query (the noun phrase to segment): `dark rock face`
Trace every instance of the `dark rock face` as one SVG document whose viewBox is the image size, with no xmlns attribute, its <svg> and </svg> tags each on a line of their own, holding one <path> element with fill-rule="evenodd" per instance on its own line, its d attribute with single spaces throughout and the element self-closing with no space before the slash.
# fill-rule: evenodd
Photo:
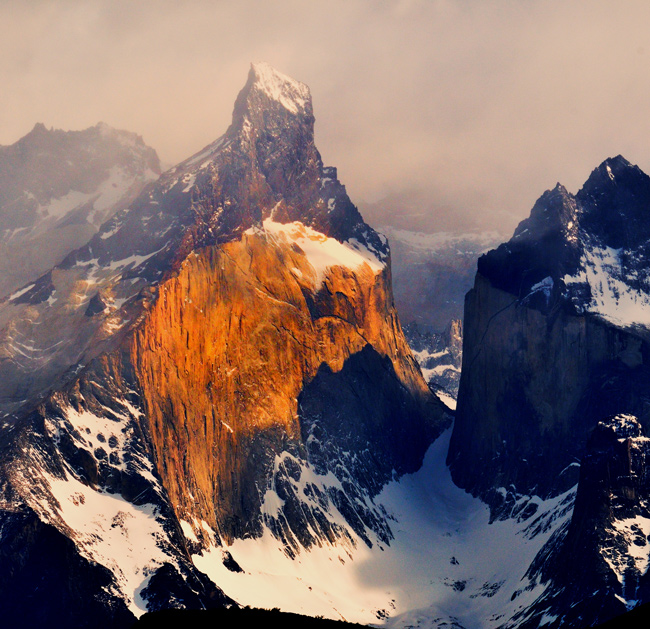
<svg viewBox="0 0 650 629">
<path fill-rule="evenodd" d="M 85 626 L 120 627 L 131 625 L 139 608 L 178 608 L 205 609 L 234 603 L 192 564 L 186 543 L 160 480 L 151 474 L 151 442 L 131 369 L 126 356 L 103 357 L 89 365 L 73 383 L 59 391 L 0 435 L 3 456 L 0 474 L 3 484 L 2 538 L 0 548 L 3 559 L 0 580 L 5 579 L 0 606 L 21 619 L 20 626 L 35 627 L 46 620 L 53 627 Z M 140 586 L 129 598 L 130 581 L 135 577 Z M 4 597 L 4 592 L 13 593 L 10 601 Z"/>
<path fill-rule="evenodd" d="M 619 412 L 635 414 L 644 422 L 650 421 L 647 391 L 650 383 L 650 348 L 646 339 L 639 333 L 614 327 L 594 316 L 574 316 L 559 308 L 549 315 L 524 305 L 512 295 L 494 288 L 488 280 L 478 275 L 475 287 L 468 295 L 462 372 L 456 420 L 449 457 L 456 483 L 480 494 L 496 507 L 497 496 L 489 497 L 491 488 L 514 486 L 519 493 L 546 496 L 564 491 L 576 483 L 576 469 L 570 466 L 582 458 L 588 434 L 598 420 Z"/>
<path fill-rule="evenodd" d="M 650 268 L 644 261 L 642 226 L 620 248 L 622 233 L 643 214 L 641 207 L 650 210 L 650 179 L 621 157 L 609 160 L 595 170 L 581 191 L 573 197 L 561 185 L 543 195 L 509 242 L 480 258 L 475 286 L 466 299 L 464 358 L 456 421 L 449 459 L 457 483 L 486 497 L 491 485 L 507 487 L 513 484 L 517 492 L 547 495 L 562 491 L 576 481 L 568 467 L 583 456 L 588 434 L 598 421 L 616 413 L 634 413 L 645 426 L 650 419 L 646 391 L 650 376 L 648 334 L 637 318 L 648 293 L 645 278 Z M 619 225 L 619 235 L 613 234 L 610 222 Z M 486 481 L 485 468 L 494 482 Z M 638 307 L 626 307 L 639 301 Z"/>
<path fill-rule="evenodd" d="M 106 309 L 107 305 L 98 291 L 90 300 L 88 306 L 85 312 L 85 316 L 91 317 L 97 314 L 103 313 Z"/>
<path fill-rule="evenodd" d="M 80 556 L 73 542 L 52 526 L 45 524 L 29 509 L 17 510 L 0 512 L 0 524 L 3 536 L 0 546 L 0 575 L 2 622 L 8 627 L 76 627 L 85 628 L 100 627 L 104 629 L 124 627 L 133 623 L 136 619 L 123 602 L 112 598 L 104 589 L 111 586 L 112 576 L 107 569 Z"/>
<path fill-rule="evenodd" d="M 591 626 L 622 614 L 642 601 L 647 601 L 650 594 L 647 572 L 650 516 L 650 482 L 647 465 L 650 443 L 637 419 L 631 415 L 618 415 L 598 423 L 591 433 L 581 465 L 579 481 L 572 518 L 563 538 L 552 540 L 531 567 L 531 573 L 551 584 L 543 596 L 527 612 L 528 618 L 521 626 L 534 626 L 540 615 L 547 612 L 555 617 L 550 626 Z"/>
<path fill-rule="evenodd" d="M 302 391 L 298 400 L 302 439 L 307 448 L 307 458 L 317 472 L 324 475 L 331 471 L 340 475 L 343 467 L 345 471 L 342 479 L 346 492 L 338 496 L 339 500 L 363 502 L 360 486 L 374 496 L 395 474 L 413 473 L 419 468 L 428 446 L 438 434 L 439 426 L 423 423 L 420 417 L 435 413 L 433 399 L 423 394 L 419 397 L 404 397 L 400 380 L 390 359 L 382 356 L 368 344 L 361 351 L 349 357 L 341 370 L 335 373 L 326 365 L 322 365 L 314 378 Z M 357 506 L 353 511 L 357 514 L 352 521 L 359 519 L 371 530 L 378 528 L 380 537 L 389 538 L 385 523 L 376 514 Z M 358 534 L 365 536 L 362 526 L 352 526 Z"/>
</svg>

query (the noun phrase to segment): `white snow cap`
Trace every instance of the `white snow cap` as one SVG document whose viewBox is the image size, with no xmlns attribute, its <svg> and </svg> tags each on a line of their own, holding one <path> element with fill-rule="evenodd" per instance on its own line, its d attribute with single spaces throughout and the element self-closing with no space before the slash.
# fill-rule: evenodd
<svg viewBox="0 0 650 629">
<path fill-rule="evenodd" d="M 298 113 L 305 112 L 311 101 L 311 95 L 308 86 L 289 77 L 281 73 L 267 63 L 263 62 L 250 64 L 255 77 L 255 85 L 270 98 L 282 104 L 285 108 L 293 113 Z"/>
</svg>

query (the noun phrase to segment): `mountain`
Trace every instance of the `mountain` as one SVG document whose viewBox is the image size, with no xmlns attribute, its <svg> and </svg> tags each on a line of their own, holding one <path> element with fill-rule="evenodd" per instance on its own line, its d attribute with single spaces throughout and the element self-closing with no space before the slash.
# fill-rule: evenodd
<svg viewBox="0 0 650 629">
<path fill-rule="evenodd" d="M 445 232 L 427 233 L 406 231 L 390 225 L 383 225 L 378 229 L 388 237 L 391 248 L 393 287 L 396 306 L 409 344 L 430 386 L 454 407 L 459 384 L 462 353 L 462 324 L 465 294 L 472 287 L 478 256 L 501 243 L 503 239 L 497 232 Z M 401 215 L 393 212 L 393 221 L 400 220 Z"/>
<path fill-rule="evenodd" d="M 509 241 L 480 258 L 474 287 L 466 297 L 462 372 L 456 417 L 448 458 L 455 483 L 490 504 L 493 520 L 508 519 L 515 513 L 536 512 L 538 501 L 571 496 L 572 517 L 559 528 L 526 573 L 532 585 L 546 588 L 535 603 L 519 610 L 508 626 L 586 626 L 602 622 L 648 599 L 646 580 L 650 526 L 647 509 L 646 436 L 650 418 L 648 414 L 650 269 L 648 243 L 650 239 L 650 177 L 620 156 L 602 162 L 575 196 L 559 185 L 543 194 Z"/>
<path fill-rule="evenodd" d="M 429 386 L 450 408 L 455 409 L 461 371 L 462 359 L 462 319 L 452 319 L 442 333 L 423 331 L 415 322 L 404 326 L 405 336 L 415 358 L 420 366 L 423 375 Z"/>
<path fill-rule="evenodd" d="M 160 176 L 160 164 L 156 153 L 134 133 L 116 130 L 103 123 L 82 131 L 49 130 L 41 122 L 27 135 L 11 146 L 0 146 L 0 295 L 5 296 L 37 278 L 63 259 L 71 251 L 85 244 L 113 214 L 129 205 L 145 185 Z"/>
<path fill-rule="evenodd" d="M 232 124 L 221 138 L 163 175 L 102 226 L 89 243 L 0 303 L 0 488 L 0 554 L 0 608 L 8 621 L 32 627 L 56 616 L 62 626 L 120 626 L 147 610 L 229 606 L 248 596 L 264 596 L 263 588 L 251 589 L 255 560 L 247 551 L 266 553 L 265 570 L 274 570 L 269 557 L 283 558 L 299 573 L 301 560 L 326 555 L 325 567 L 388 548 L 399 531 L 379 497 L 388 485 L 420 468 L 427 448 L 452 421 L 444 405 L 430 392 L 407 345 L 393 304 L 389 250 L 385 239 L 365 224 L 331 167 L 324 167 L 314 143 L 312 102 L 308 88 L 264 64 L 255 64 L 235 104 Z M 304 570 L 299 577 L 312 614 L 334 615 L 344 600 L 310 585 Z M 240 577 L 248 583 L 241 594 Z"/>
<path fill-rule="evenodd" d="M 379 230 L 388 237 L 391 248 L 395 300 L 401 320 L 407 324 L 415 323 L 424 332 L 443 332 L 452 320 L 463 319 L 465 294 L 472 288 L 478 257 L 503 242 L 503 235 L 496 232 L 445 232 L 427 233 L 407 231 L 388 225 L 380 225 Z"/>
</svg>

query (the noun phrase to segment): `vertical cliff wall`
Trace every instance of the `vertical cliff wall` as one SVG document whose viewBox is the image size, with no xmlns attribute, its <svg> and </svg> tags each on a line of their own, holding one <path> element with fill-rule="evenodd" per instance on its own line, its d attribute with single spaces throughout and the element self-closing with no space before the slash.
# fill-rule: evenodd
<svg viewBox="0 0 650 629">
<path fill-rule="evenodd" d="M 497 504 L 499 497 L 491 490 L 503 488 L 525 494 L 537 493 L 543 496 L 564 491 L 576 483 L 578 468 L 571 466 L 582 458 L 588 436 L 597 421 L 617 412 L 637 414 L 645 424 L 650 421 L 648 402 L 642 392 L 650 382 L 649 347 L 642 332 L 615 327 L 590 314 L 575 315 L 558 303 L 546 311 L 530 307 L 512 294 L 494 287 L 488 279 L 478 273 L 474 288 L 467 294 L 463 365 L 455 426 L 449 458 L 457 484 L 485 496 L 492 492 L 489 502 Z"/>
<path fill-rule="evenodd" d="M 132 359 L 143 394 L 154 447 L 156 467 L 180 518 L 205 520 L 227 539 L 261 533 L 260 505 L 267 488 L 275 456 L 286 449 L 305 459 L 308 451 L 301 432 L 300 395 L 322 369 L 339 373 L 350 358 L 368 348 L 389 361 L 386 367 L 402 392 L 403 402 L 420 414 L 411 427 L 416 441 L 411 468 L 423 454 L 422 443 L 427 443 L 441 430 L 441 409 L 436 407 L 405 342 L 392 303 L 388 267 L 375 271 L 365 262 L 355 268 L 332 267 L 318 286 L 314 269 L 303 252 L 289 238 L 275 238 L 260 230 L 244 234 L 241 241 L 199 250 L 184 262 L 177 277 L 160 285 L 158 299 L 132 340 Z M 346 421 L 351 432 L 362 430 L 351 421 L 359 411 L 351 404 Z M 389 456 L 391 472 L 398 459 L 388 451 L 380 454 Z M 328 395 L 336 399 L 339 391 L 331 390 Z M 364 381 L 361 388 L 375 385 Z"/>
</svg>

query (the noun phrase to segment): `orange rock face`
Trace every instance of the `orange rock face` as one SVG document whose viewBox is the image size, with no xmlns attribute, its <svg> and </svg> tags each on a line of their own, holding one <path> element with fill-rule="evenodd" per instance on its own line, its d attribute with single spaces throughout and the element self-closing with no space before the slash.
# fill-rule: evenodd
<svg viewBox="0 0 650 629">
<path fill-rule="evenodd" d="M 191 521 L 194 517 L 205 520 L 226 539 L 255 533 L 255 515 L 259 513 L 262 469 L 270 460 L 252 461 L 261 451 L 279 452 L 289 443 L 304 452 L 298 416 L 298 396 L 324 362 L 334 373 L 341 370 L 347 358 L 370 344 L 381 356 L 389 356 L 397 376 L 409 394 L 424 404 L 432 398 L 405 342 L 392 301 L 389 266 L 377 273 L 366 263 L 353 268 L 330 267 L 321 286 L 316 286 L 317 278 L 304 253 L 293 242 L 271 241 L 262 233 L 245 233 L 240 241 L 203 248 L 186 259 L 177 276 L 160 285 L 157 300 L 133 337 L 131 352 L 143 395 L 155 453 L 155 464 L 179 517 Z M 262 449 L 252 446 L 261 439 L 267 446 Z"/>
</svg>

